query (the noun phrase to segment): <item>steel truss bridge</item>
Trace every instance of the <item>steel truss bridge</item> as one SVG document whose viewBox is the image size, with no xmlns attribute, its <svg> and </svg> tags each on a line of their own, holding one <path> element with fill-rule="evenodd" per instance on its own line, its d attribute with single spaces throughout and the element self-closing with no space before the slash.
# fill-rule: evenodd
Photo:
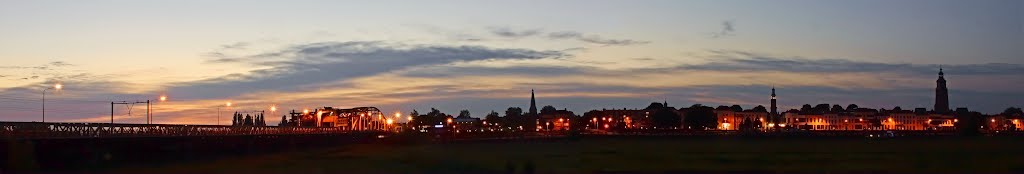
<svg viewBox="0 0 1024 174">
<path fill-rule="evenodd" d="M 156 124 L 121 124 L 99 123 L 55 123 L 49 122 L 45 123 L 37 122 L 0 122 L 0 138 L 29 139 L 87 138 L 144 137 L 187 137 L 210 136 L 269 135 L 307 135 L 330 134 L 343 134 L 355 132 L 383 132 L 386 130 L 366 130 L 356 131 L 333 127 L 266 127 L 242 126 L 196 125 Z"/>
</svg>

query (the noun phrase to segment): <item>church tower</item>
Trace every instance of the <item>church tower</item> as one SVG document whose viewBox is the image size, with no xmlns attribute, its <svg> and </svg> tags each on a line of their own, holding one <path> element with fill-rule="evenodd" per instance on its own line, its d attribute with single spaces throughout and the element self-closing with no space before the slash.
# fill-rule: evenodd
<svg viewBox="0 0 1024 174">
<path fill-rule="evenodd" d="M 770 115 L 773 117 L 777 116 L 779 114 L 777 110 L 777 100 L 774 86 L 772 89 L 771 98 L 771 105 L 770 107 L 771 111 Z"/>
<path fill-rule="evenodd" d="M 529 111 L 529 115 L 534 116 L 538 115 L 537 110 L 535 99 L 534 91 L 535 90 L 531 89 L 531 98 Z"/>
<path fill-rule="evenodd" d="M 944 113 L 949 111 L 948 89 L 947 88 L 946 81 L 944 77 L 943 69 L 940 67 L 939 77 L 936 83 L 937 83 L 935 100 L 934 111 Z"/>
</svg>

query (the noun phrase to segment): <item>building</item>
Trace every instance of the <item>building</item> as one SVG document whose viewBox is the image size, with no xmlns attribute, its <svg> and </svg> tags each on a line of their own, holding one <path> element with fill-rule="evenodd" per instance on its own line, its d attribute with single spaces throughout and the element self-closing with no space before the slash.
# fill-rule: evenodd
<svg viewBox="0 0 1024 174">
<path fill-rule="evenodd" d="M 538 125 L 538 131 L 565 131 L 570 129 L 571 124 L 571 120 L 577 116 L 571 111 L 566 110 L 568 109 L 562 109 L 564 110 L 559 110 L 540 113 L 537 125 Z"/>
<path fill-rule="evenodd" d="M 483 124 L 480 118 L 466 117 L 456 117 L 452 119 L 452 124 L 453 128 L 457 130 L 459 132 L 471 132 L 482 131 L 483 129 L 482 123 Z"/>
<path fill-rule="evenodd" d="M 739 110 L 729 107 L 721 106 L 713 110 L 718 120 L 718 130 L 740 130 L 742 123 L 749 121 L 748 123 L 753 124 L 752 128 L 763 128 L 767 126 L 767 118 L 769 114 L 767 111 L 759 110 L 755 109 L 747 110 Z"/>
</svg>

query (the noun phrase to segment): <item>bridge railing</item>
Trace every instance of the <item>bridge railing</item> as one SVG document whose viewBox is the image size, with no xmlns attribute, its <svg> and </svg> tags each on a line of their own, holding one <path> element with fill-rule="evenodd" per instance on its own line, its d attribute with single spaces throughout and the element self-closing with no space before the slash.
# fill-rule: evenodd
<svg viewBox="0 0 1024 174">
<path fill-rule="evenodd" d="M 244 135 L 278 135 L 301 134 L 332 134 L 347 133 L 351 131 L 338 128 L 287 127 L 264 127 L 242 126 L 196 125 L 149 124 L 120 124 L 98 123 L 51 123 L 29 122 L 0 122 L 0 137 L 7 138 L 32 139 L 37 138 L 80 138 L 103 137 L 157 137 L 180 136 L 221 136 Z"/>
</svg>

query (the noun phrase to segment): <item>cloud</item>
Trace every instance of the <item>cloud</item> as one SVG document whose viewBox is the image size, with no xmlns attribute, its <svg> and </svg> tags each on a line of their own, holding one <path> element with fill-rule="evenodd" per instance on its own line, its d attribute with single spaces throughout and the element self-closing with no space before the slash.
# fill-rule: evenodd
<svg viewBox="0 0 1024 174">
<path fill-rule="evenodd" d="M 441 65 L 459 62 L 506 59 L 529 59 L 556 58 L 563 55 L 557 51 L 542 51 L 523 49 L 504 49 L 479 46 L 415 45 L 374 41 L 354 41 L 352 42 L 322 42 L 296 45 L 279 50 L 254 55 L 210 60 L 214 63 L 240 63 L 257 66 L 267 66 L 268 68 L 254 70 L 244 74 L 239 74 L 195 82 L 176 85 L 170 91 L 192 94 L 202 96 L 213 96 L 226 97 L 240 94 L 244 91 L 277 90 L 294 90 L 336 81 L 373 75 L 418 66 Z"/>
<path fill-rule="evenodd" d="M 684 65 L 679 67 L 686 69 L 732 71 L 780 71 L 814 73 L 864 72 L 894 72 L 907 73 L 915 75 L 936 75 L 940 65 L 930 64 L 888 63 L 857 61 L 846 59 L 827 58 L 813 59 L 797 57 L 775 57 L 743 52 L 722 52 L 717 50 L 715 54 L 728 56 L 718 58 L 709 63 L 693 65 Z M 1000 63 L 982 64 L 942 65 L 948 74 L 965 75 L 1024 75 L 1024 65 Z"/>
<path fill-rule="evenodd" d="M 56 67 L 73 66 L 73 64 L 70 64 L 63 61 L 55 61 L 48 64 L 48 65 Z"/>
<path fill-rule="evenodd" d="M 244 49 L 250 45 L 248 42 L 236 42 L 236 43 L 224 45 L 221 46 L 221 49 Z"/>
<path fill-rule="evenodd" d="M 508 27 L 491 27 L 489 29 L 492 34 L 503 37 L 514 38 L 520 38 L 534 36 L 542 33 L 543 32 L 539 29 L 518 30 L 514 30 Z"/>
<path fill-rule="evenodd" d="M 601 37 L 597 35 L 585 35 L 581 33 L 573 31 L 561 31 L 559 32 L 553 32 L 548 34 L 547 37 L 550 39 L 573 39 L 589 43 L 604 45 L 622 46 L 629 45 L 646 44 L 651 42 L 648 41 L 641 41 L 625 39 L 606 39 Z"/>
<path fill-rule="evenodd" d="M 642 41 L 626 39 L 608 39 L 598 35 L 586 35 L 582 33 L 574 31 L 561 31 L 548 33 L 545 35 L 541 29 L 534 29 L 518 30 L 507 27 L 490 27 L 489 29 L 490 33 L 501 37 L 510 38 L 523 38 L 537 36 L 542 36 L 554 40 L 575 40 L 583 42 L 608 46 L 620 46 L 644 44 L 651 43 L 648 41 Z"/>
<path fill-rule="evenodd" d="M 720 31 L 712 33 L 711 36 L 713 38 L 719 38 L 729 36 L 734 36 L 735 28 L 734 30 L 734 25 L 732 21 L 724 21 L 721 23 L 722 27 Z"/>
</svg>

